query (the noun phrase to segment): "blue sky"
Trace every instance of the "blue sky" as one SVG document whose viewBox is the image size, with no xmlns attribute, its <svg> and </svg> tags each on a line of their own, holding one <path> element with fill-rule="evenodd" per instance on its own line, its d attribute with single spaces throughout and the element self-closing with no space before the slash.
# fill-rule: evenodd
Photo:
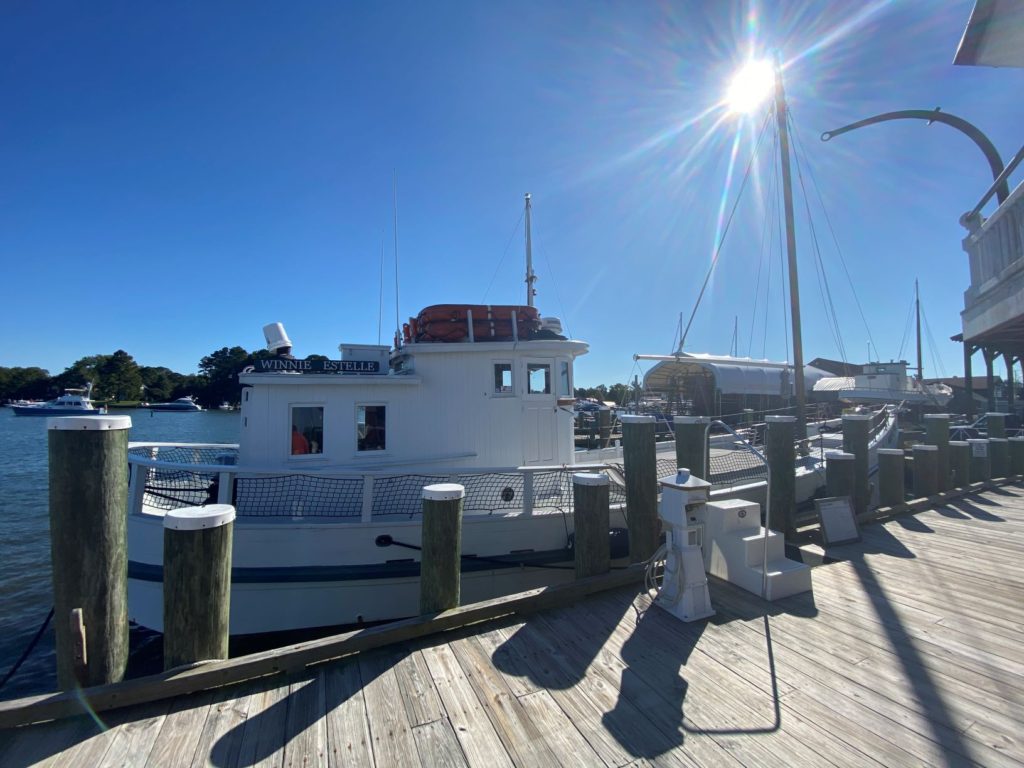
<svg viewBox="0 0 1024 768">
<path fill-rule="evenodd" d="M 732 73 L 750 53 L 780 49 L 825 271 L 849 360 L 863 363 L 869 333 L 882 359 L 898 355 L 916 277 L 935 347 L 926 353 L 926 375 L 962 373 L 959 312 L 969 279 L 958 216 L 973 207 L 992 179 L 971 142 L 945 126 L 908 122 L 872 126 L 822 144 L 819 133 L 882 111 L 939 107 L 973 121 L 1008 158 L 1022 142 L 1024 71 L 951 66 L 973 2 L 531 2 L 468 2 L 5 3 L 0 11 L 0 256 L 3 266 L 0 366 L 40 365 L 56 374 L 81 356 L 127 350 L 141 364 L 194 372 L 201 356 L 223 346 L 260 347 L 264 323 L 283 321 L 298 353 L 337 356 L 337 343 L 376 343 L 381 313 L 385 341 L 396 327 L 392 179 L 398 184 L 399 314 L 403 320 L 430 303 L 523 303 L 522 195 L 533 193 L 538 306 L 592 346 L 577 366 L 577 384 L 613 383 L 633 376 L 633 353 L 670 353 L 681 313 L 688 317 L 749 159 L 757 123 L 724 117 L 718 104 Z M 763 232 L 771 172 L 767 158 L 756 165 L 685 349 L 726 354 L 738 325 L 740 353 L 789 360 L 775 244 Z M 798 220 L 805 357 L 841 357 L 824 312 L 806 216 Z M 820 209 L 819 190 L 849 272 L 849 283 Z M 774 265 L 765 314 L 766 259 Z M 380 301 L 381 245 L 385 251 L 383 305 Z"/>
</svg>

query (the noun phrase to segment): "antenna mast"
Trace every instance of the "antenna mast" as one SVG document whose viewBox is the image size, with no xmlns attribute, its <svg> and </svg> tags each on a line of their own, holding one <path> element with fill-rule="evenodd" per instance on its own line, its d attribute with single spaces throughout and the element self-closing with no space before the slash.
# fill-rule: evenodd
<svg viewBox="0 0 1024 768">
<path fill-rule="evenodd" d="M 396 348 L 401 347 L 401 331 L 399 307 L 399 269 L 398 246 L 398 216 L 397 193 L 397 171 L 395 170 L 393 174 L 393 205 L 394 227 L 394 249 L 395 271 L 395 306 L 396 328 L 395 334 L 396 342 L 395 344 Z"/>
<path fill-rule="evenodd" d="M 536 293 L 533 285 L 537 278 L 533 271 L 532 260 L 531 217 L 531 197 L 530 193 L 525 193 L 525 228 L 526 250 L 526 272 L 527 298 L 527 306 L 534 307 L 534 297 Z"/>
</svg>

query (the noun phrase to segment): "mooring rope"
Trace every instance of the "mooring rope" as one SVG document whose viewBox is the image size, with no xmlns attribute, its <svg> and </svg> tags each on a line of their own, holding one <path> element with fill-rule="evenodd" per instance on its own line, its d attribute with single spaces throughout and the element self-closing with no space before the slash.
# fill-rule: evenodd
<svg viewBox="0 0 1024 768">
<path fill-rule="evenodd" d="M 49 624 L 54 614 L 54 608 L 51 607 L 47 616 L 34 637 L 18 660 L 12 667 L 0 683 L 1 690 L 7 683 L 17 672 L 35 648 Z"/>
</svg>

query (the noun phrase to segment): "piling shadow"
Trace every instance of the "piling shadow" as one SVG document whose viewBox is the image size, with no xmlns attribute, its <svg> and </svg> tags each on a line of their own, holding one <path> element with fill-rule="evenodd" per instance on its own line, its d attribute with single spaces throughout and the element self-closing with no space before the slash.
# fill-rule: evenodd
<svg viewBox="0 0 1024 768">
<path fill-rule="evenodd" d="M 966 499 L 962 499 L 951 502 L 949 505 L 955 508 L 966 516 L 990 522 L 1005 522 L 1005 518 L 996 515 L 982 508 L 979 504 L 986 500 L 979 498 L 971 498 L 970 500 Z"/>
<path fill-rule="evenodd" d="M 934 529 L 927 525 L 917 515 L 908 515 L 895 518 L 895 522 L 906 530 L 923 533 L 934 533 Z"/>
</svg>

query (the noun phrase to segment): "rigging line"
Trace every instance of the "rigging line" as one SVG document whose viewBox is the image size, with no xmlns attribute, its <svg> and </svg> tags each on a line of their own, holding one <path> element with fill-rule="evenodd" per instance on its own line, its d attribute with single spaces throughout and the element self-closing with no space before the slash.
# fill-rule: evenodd
<svg viewBox="0 0 1024 768">
<path fill-rule="evenodd" d="M 802 165 L 799 152 L 794 152 L 798 178 L 806 209 L 809 228 L 814 248 L 816 273 L 819 288 L 829 321 L 830 330 L 844 365 L 848 362 L 841 335 L 838 318 L 821 254 L 820 245 L 816 233 L 802 171 Z"/>
<path fill-rule="evenodd" d="M 857 309 L 868 336 L 870 342 L 877 352 L 877 346 L 874 342 L 864 311 L 855 288 L 830 217 L 812 167 L 808 164 L 808 174 L 816 194 L 839 258 L 840 262 L 854 298 Z M 798 131 L 794 122 L 793 131 L 796 138 L 796 142 L 800 147 L 802 153 L 807 154 Z M 792 119 L 791 108 L 789 114 Z"/>
<path fill-rule="evenodd" d="M 932 370 L 942 378 L 946 378 L 946 372 L 939 358 L 936 358 L 936 350 L 937 346 L 933 337 L 931 329 L 924 308 L 921 312 L 924 323 L 929 346 L 929 352 L 932 362 Z"/>
<path fill-rule="evenodd" d="M 563 329 L 567 338 L 572 338 L 571 332 L 568 326 L 568 317 L 558 287 L 558 282 L 555 278 L 555 273 L 548 257 L 548 251 L 546 247 L 546 240 L 534 233 L 533 237 L 534 245 L 539 245 L 546 265 L 548 270 L 549 279 L 555 293 L 555 297 L 560 313 L 560 318 L 564 324 Z M 533 229 L 535 233 L 537 229 L 535 225 Z M 535 214 L 533 221 L 536 222 Z"/>
<path fill-rule="evenodd" d="M 910 329 L 914 314 L 915 304 L 914 298 L 912 297 L 905 322 L 903 335 L 898 352 L 897 359 L 902 360 L 906 342 L 909 337 Z"/>
<path fill-rule="evenodd" d="M 489 292 L 494 283 L 504 259 L 517 233 L 525 215 L 525 207 L 521 210 L 520 215 L 513 232 L 510 236 L 500 259 L 497 265 L 494 273 L 484 293 L 483 298 L 485 304 Z"/>
<path fill-rule="evenodd" d="M 766 208 L 760 246 L 757 276 L 755 284 L 754 303 L 751 312 L 751 321 L 748 339 L 748 358 L 751 354 L 754 330 L 756 320 L 762 271 L 764 266 L 765 258 L 765 245 L 768 240 L 768 236 L 771 231 L 771 215 L 777 200 L 776 184 L 778 165 L 773 162 L 765 196 Z M 774 136 L 772 152 L 772 158 L 777 155 L 777 136 Z"/>
<path fill-rule="evenodd" d="M 385 238 L 385 233 L 383 228 L 382 230 L 381 242 L 380 263 L 379 294 L 378 329 L 377 340 L 378 347 L 381 342 L 383 307 L 384 283 Z"/>
<path fill-rule="evenodd" d="M 743 177 L 737 196 L 721 234 L 718 244 L 694 307 L 679 343 L 678 352 L 682 351 L 686 338 L 716 265 L 738 205 L 750 175 L 750 172 L 764 136 L 771 116 L 770 109 L 766 114 L 759 136 Z"/>
</svg>

